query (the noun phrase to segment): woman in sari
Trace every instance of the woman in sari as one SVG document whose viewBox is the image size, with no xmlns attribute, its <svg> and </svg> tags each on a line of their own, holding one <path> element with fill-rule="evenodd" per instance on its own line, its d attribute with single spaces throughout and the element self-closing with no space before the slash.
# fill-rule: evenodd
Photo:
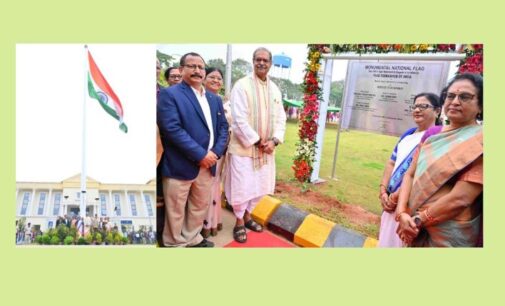
<svg viewBox="0 0 505 306">
<path fill-rule="evenodd" d="M 216 168 L 216 175 L 213 179 L 212 195 L 209 206 L 208 212 L 201 233 L 204 238 L 208 238 L 210 235 L 217 236 L 218 232 L 222 230 L 221 199 L 222 191 L 221 187 L 223 168 L 226 158 L 226 154 L 217 161 Z M 219 95 L 224 83 L 223 80 L 223 72 L 218 68 L 210 67 L 206 69 L 206 75 L 203 82 L 205 89 L 217 95 Z M 229 125 L 231 121 L 231 114 L 230 103 L 227 99 L 223 99 L 223 106 Z"/>
<path fill-rule="evenodd" d="M 427 131 L 409 169 L 406 174 L 400 192 L 396 214 L 396 218 L 399 222 L 397 233 L 405 244 L 414 247 L 471 247 L 480 245 L 482 230 L 483 153 L 483 138 L 482 127 L 476 120 L 483 120 L 483 81 L 481 75 L 463 74 L 457 76 L 450 82 L 444 95 L 445 96 L 444 111 L 450 123 L 442 128 L 432 128 Z"/>
<path fill-rule="evenodd" d="M 386 164 L 380 187 L 379 197 L 383 210 L 381 218 L 381 224 L 379 232 L 379 247 L 402 247 L 402 242 L 396 233 L 398 224 L 395 220 L 396 201 L 401 183 L 404 175 L 411 163 L 415 151 L 422 137 L 427 129 L 437 123 L 440 115 L 441 107 L 439 97 L 432 93 L 420 93 L 414 97 L 411 107 L 413 119 L 417 126 L 406 131 L 400 138 L 394 149 L 390 159 Z"/>
</svg>

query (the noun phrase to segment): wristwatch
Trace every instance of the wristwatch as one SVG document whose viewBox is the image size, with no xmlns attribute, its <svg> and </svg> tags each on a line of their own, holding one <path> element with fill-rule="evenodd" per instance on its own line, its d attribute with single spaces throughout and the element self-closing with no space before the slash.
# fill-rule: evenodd
<svg viewBox="0 0 505 306">
<path fill-rule="evenodd" d="M 422 224 L 422 221 L 420 216 L 416 214 L 416 215 L 413 216 L 413 220 L 416 225 L 417 228 L 421 228 Z"/>
<path fill-rule="evenodd" d="M 272 137 L 271 139 L 274 143 L 275 146 L 278 146 L 280 142 L 276 137 Z"/>
</svg>

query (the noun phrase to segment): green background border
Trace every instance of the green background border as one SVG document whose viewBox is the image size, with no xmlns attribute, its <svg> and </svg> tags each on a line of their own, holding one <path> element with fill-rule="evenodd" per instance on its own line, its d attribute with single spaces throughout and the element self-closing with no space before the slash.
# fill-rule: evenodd
<svg viewBox="0 0 505 306">
<path fill-rule="evenodd" d="M 498 199 L 502 169 L 503 142 L 499 124 L 504 108 L 498 96 L 501 81 L 498 72 L 503 70 L 503 30 L 499 30 L 502 10 L 482 2 L 447 4 L 442 1 L 374 1 L 368 5 L 359 0 L 341 4 L 336 1 L 308 1 L 298 4 L 259 0 L 233 4 L 224 0 L 206 1 L 140 1 L 136 6 L 124 1 L 49 1 L 18 1 L 14 4 L 1 4 L 0 115 L 1 162 L 0 169 L 1 300 L 13 303 L 37 305 L 88 305 L 92 304 L 127 305 L 154 303 L 174 305 L 205 303 L 220 305 L 274 304 L 293 305 L 339 303 L 353 304 L 369 302 L 380 305 L 427 305 L 448 302 L 461 305 L 474 305 L 479 302 L 504 300 L 501 294 L 503 269 L 503 206 Z M 169 43 L 173 42 L 204 43 L 248 42 L 281 43 L 356 43 L 360 42 L 381 43 L 484 43 L 486 91 L 485 128 L 485 199 L 485 248 L 448 250 L 318 249 L 251 249 L 178 250 L 125 248 L 18 248 L 14 247 L 15 183 L 15 43 L 82 43 Z M 33 71 L 33 82 L 45 76 L 43 71 Z"/>
</svg>

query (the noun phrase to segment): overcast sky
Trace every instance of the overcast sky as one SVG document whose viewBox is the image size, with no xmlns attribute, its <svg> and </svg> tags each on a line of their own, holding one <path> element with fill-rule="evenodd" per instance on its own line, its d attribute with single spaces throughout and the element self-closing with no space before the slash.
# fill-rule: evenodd
<svg viewBox="0 0 505 306">
<path fill-rule="evenodd" d="M 252 55 L 255 49 L 259 47 L 265 47 L 271 51 L 273 55 L 284 55 L 292 58 L 292 68 L 288 70 L 271 70 L 271 74 L 288 78 L 294 83 L 302 83 L 304 75 L 305 63 L 307 60 L 307 44 L 232 44 L 232 60 L 239 58 L 252 62 Z M 207 61 L 211 59 L 221 58 L 226 63 L 227 44 L 164 44 L 162 45 L 157 45 L 157 49 L 166 54 L 171 55 L 178 55 L 179 57 L 188 52 L 198 52 Z M 348 60 L 335 60 L 333 64 L 332 81 L 342 80 L 346 77 Z M 455 66 L 458 62 L 453 62 L 448 76 L 452 77 L 456 70 Z"/>
<path fill-rule="evenodd" d="M 16 181 L 60 181 L 81 172 L 82 114 L 84 98 L 86 99 L 87 115 L 87 173 L 89 177 L 105 183 L 137 183 L 144 184 L 155 176 L 155 45 L 123 45 L 119 44 L 103 45 L 89 45 L 90 50 L 99 68 L 121 101 L 124 111 L 124 121 L 129 129 L 127 135 L 120 131 L 118 121 L 107 114 L 99 105 L 97 101 L 88 97 L 85 84 L 87 62 L 83 46 L 79 44 L 17 44 L 16 56 Z"/>
<path fill-rule="evenodd" d="M 303 79 L 305 66 L 304 64 L 307 60 L 307 44 L 232 44 L 232 60 L 239 58 L 252 62 L 252 55 L 255 49 L 259 47 L 264 47 L 270 50 L 273 55 L 284 55 L 292 58 L 292 68 L 288 71 L 287 69 L 282 71 L 278 70 L 273 70 L 269 71 L 277 76 L 281 76 L 285 78 L 289 78 L 293 83 L 301 83 Z M 177 55 L 181 56 L 188 52 L 198 52 L 207 61 L 211 59 L 221 58 L 226 63 L 226 53 L 227 49 L 226 44 L 166 44 L 162 45 L 158 45 L 157 49 L 166 54 L 171 55 Z M 332 80 L 340 80 L 345 78 L 346 69 L 347 65 L 347 61 L 339 61 L 334 64 L 333 75 Z"/>
</svg>

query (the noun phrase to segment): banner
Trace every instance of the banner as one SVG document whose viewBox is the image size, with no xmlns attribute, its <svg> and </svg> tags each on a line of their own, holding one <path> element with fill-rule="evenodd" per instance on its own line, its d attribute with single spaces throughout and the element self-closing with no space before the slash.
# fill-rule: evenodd
<svg viewBox="0 0 505 306">
<path fill-rule="evenodd" d="M 399 136 L 408 129 L 415 126 L 409 106 L 413 103 L 413 97 L 417 94 L 423 92 L 431 92 L 438 95 L 446 84 L 450 62 L 404 61 L 358 61 L 352 60 L 348 64 L 346 83 L 343 100 L 344 106 L 342 125 L 344 129 L 350 128 L 390 135 Z"/>
</svg>

